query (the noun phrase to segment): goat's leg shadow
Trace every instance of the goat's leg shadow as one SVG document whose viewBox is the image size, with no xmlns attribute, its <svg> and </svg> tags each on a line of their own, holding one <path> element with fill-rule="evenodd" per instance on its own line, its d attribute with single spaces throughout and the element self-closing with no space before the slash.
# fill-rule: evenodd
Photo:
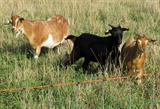
<svg viewBox="0 0 160 109">
<path fill-rule="evenodd" d="M 27 54 L 27 58 L 33 58 L 33 56 L 34 56 L 36 52 L 35 49 L 33 49 L 32 47 L 27 50 L 28 51 Z"/>
<path fill-rule="evenodd" d="M 27 48 L 27 58 L 33 58 L 34 57 L 36 53 L 36 49 L 35 49 L 30 46 L 31 47 Z M 40 56 L 46 54 L 49 50 L 49 48 L 43 47 L 41 49 L 40 55 L 39 53 Z"/>
</svg>

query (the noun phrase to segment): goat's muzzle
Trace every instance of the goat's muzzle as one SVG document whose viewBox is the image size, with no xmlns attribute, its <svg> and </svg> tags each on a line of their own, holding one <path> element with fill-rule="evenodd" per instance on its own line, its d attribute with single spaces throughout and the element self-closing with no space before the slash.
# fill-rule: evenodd
<svg viewBox="0 0 160 109">
<path fill-rule="evenodd" d="M 146 49 L 142 47 L 138 47 L 139 52 L 143 53 L 145 50 Z"/>
<path fill-rule="evenodd" d="M 16 28 L 17 27 L 12 26 L 12 32 L 17 33 L 18 32 Z"/>
<path fill-rule="evenodd" d="M 12 28 L 12 32 L 16 32 L 15 28 Z"/>
</svg>

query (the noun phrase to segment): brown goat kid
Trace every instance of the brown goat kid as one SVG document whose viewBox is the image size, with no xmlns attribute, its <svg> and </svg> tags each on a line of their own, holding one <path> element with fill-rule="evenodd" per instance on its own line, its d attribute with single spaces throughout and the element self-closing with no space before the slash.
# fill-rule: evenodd
<svg viewBox="0 0 160 109">
<path fill-rule="evenodd" d="M 141 83 L 141 80 L 144 74 L 144 67 L 146 59 L 146 50 L 145 50 L 148 44 L 148 42 L 155 42 L 155 40 L 148 39 L 145 35 L 137 35 L 137 37 L 129 39 L 123 46 L 121 52 L 121 60 L 123 64 L 123 68 L 127 67 L 129 76 L 136 75 L 137 80 L 138 78 L 138 83 Z"/>
<path fill-rule="evenodd" d="M 12 25 L 12 29 L 16 34 L 17 37 L 20 33 L 23 33 L 25 35 L 32 47 L 35 51 L 34 53 L 33 51 L 34 58 L 38 58 L 39 55 L 41 51 L 41 47 L 45 47 L 52 48 L 62 43 L 67 36 L 68 34 L 68 21 L 62 16 L 58 15 L 54 16 L 49 19 L 45 21 L 41 20 L 35 20 L 33 21 L 25 19 L 22 17 L 17 15 L 13 15 L 10 22 Z"/>
</svg>

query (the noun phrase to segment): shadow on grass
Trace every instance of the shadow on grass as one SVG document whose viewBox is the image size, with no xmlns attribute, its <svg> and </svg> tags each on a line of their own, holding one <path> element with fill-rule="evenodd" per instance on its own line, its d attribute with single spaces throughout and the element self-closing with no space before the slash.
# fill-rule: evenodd
<svg viewBox="0 0 160 109">
<path fill-rule="evenodd" d="M 64 64 L 68 61 L 69 57 L 69 54 L 65 54 L 60 60 L 61 60 L 60 63 L 60 67 L 65 68 L 63 69 L 67 69 L 67 67 L 71 67 L 76 71 L 74 72 L 81 73 L 90 75 L 94 74 L 92 75 L 97 74 L 98 74 L 99 69 L 100 65 L 99 67 L 97 64 L 95 68 L 95 63 L 93 67 L 93 63 L 90 63 L 87 70 L 85 71 L 84 72 L 82 66 L 83 62 L 83 58 L 80 59 L 73 64 L 69 65 L 71 64 L 67 65 Z"/>
<path fill-rule="evenodd" d="M 31 45 L 28 43 L 21 44 L 19 47 L 19 45 L 17 46 L 9 44 L 3 43 L 3 47 L 1 49 L 0 47 L 0 52 L 4 54 L 5 53 L 12 54 L 16 54 L 14 55 L 19 54 L 26 54 L 26 57 L 29 58 L 33 58 L 33 54 L 35 51 L 36 50 L 32 49 Z M 48 53 L 49 49 L 50 48 L 42 47 L 40 55 L 41 56 L 46 55 L 44 54 Z M 58 47 L 58 46 L 49 50 L 53 50 L 55 53 L 57 51 Z"/>
</svg>

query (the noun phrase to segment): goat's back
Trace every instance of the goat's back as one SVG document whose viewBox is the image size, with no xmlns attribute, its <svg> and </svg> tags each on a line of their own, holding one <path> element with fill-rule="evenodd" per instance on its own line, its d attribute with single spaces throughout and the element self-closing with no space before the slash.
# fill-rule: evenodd
<svg viewBox="0 0 160 109">
<path fill-rule="evenodd" d="M 75 44 L 79 45 L 83 47 L 89 47 L 93 46 L 93 44 L 99 45 L 100 44 L 107 44 L 106 40 L 107 38 L 107 40 L 111 38 L 107 37 L 100 37 L 100 36 L 88 33 L 84 33 L 82 34 L 78 37 L 76 37 L 76 39 Z"/>
<path fill-rule="evenodd" d="M 37 43 L 41 44 L 42 42 L 47 40 L 50 33 L 50 35 L 54 38 L 52 39 L 56 42 L 54 43 L 58 43 L 60 42 L 67 36 L 68 32 L 68 21 L 62 16 L 56 16 L 54 17 L 53 17 L 50 19 L 46 21 L 41 20 L 33 21 L 31 22 L 32 28 L 31 27 L 32 32 L 32 36 L 36 36 L 34 37 L 34 41 L 35 39 Z M 28 31 L 30 31 L 29 29 Z"/>
<path fill-rule="evenodd" d="M 74 46 L 79 48 L 80 52 L 82 56 L 87 58 L 92 61 L 97 61 L 97 59 L 100 60 L 100 58 L 106 58 L 109 52 L 110 50 L 111 52 L 112 47 L 109 45 L 113 44 L 110 39 L 112 39 L 112 37 L 110 36 L 106 37 L 102 37 L 92 34 L 88 33 L 84 33 L 82 34 L 78 37 L 76 37 L 76 39 L 74 43 Z"/>
</svg>

